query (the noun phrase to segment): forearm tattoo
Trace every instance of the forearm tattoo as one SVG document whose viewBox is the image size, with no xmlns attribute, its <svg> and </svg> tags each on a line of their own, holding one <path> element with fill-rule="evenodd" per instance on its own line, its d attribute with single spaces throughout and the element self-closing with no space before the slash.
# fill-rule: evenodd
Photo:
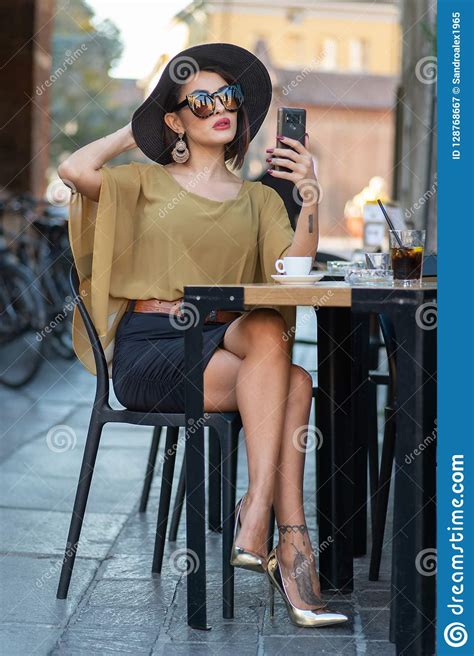
<svg viewBox="0 0 474 656">
<path fill-rule="evenodd" d="M 309 233 L 313 233 L 313 214 L 309 214 L 308 219 L 308 225 Z"/>
</svg>

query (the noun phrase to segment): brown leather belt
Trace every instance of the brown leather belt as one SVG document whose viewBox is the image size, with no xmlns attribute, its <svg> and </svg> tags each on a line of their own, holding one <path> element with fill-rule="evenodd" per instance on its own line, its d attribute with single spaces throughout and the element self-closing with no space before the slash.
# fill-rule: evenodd
<svg viewBox="0 0 474 656">
<path fill-rule="evenodd" d="M 148 299 L 144 300 L 136 299 L 133 311 L 146 313 L 149 312 L 156 312 L 166 314 L 172 314 L 179 315 L 183 310 L 181 309 L 182 299 L 178 299 L 174 301 L 170 301 L 157 299 Z M 242 312 L 222 310 L 213 310 L 208 314 L 204 320 L 205 323 L 213 322 L 224 323 L 235 319 L 241 315 Z M 184 314 L 186 314 L 186 307 L 184 307 Z"/>
</svg>

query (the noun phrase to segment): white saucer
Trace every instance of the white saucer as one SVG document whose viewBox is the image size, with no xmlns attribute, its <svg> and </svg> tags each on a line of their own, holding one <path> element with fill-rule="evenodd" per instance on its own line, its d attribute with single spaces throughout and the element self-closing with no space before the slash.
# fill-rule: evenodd
<svg viewBox="0 0 474 656">
<path fill-rule="evenodd" d="M 284 285 L 289 285 L 314 284 L 322 279 L 326 274 L 325 272 L 318 272 L 305 275 L 271 274 L 271 276 L 274 280 Z"/>
</svg>

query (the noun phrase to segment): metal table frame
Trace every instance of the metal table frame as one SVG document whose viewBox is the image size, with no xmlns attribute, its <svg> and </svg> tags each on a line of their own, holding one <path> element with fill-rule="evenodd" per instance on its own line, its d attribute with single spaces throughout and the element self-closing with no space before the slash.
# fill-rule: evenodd
<svg viewBox="0 0 474 656">
<path fill-rule="evenodd" d="M 435 448 L 433 441 L 408 463 L 406 458 L 424 443 L 436 428 L 436 332 L 425 314 L 434 311 L 437 290 L 434 285 L 425 285 L 418 289 L 352 287 L 350 307 L 325 306 L 318 308 L 318 383 L 317 425 L 324 437 L 323 446 L 318 452 L 318 521 L 320 545 L 330 534 L 333 542 L 320 553 L 320 573 L 322 586 L 347 592 L 353 590 L 354 514 L 358 512 L 354 472 L 359 440 L 356 422 L 351 421 L 354 411 L 354 381 L 351 377 L 353 357 L 363 353 L 363 341 L 357 353 L 357 335 L 365 318 L 372 313 L 385 313 L 393 323 L 397 342 L 397 429 L 395 467 L 395 497 L 393 541 L 391 621 L 390 638 L 404 656 L 434 653 L 435 577 L 419 571 L 419 554 L 426 549 L 433 549 L 436 543 Z M 208 630 L 206 599 L 206 548 L 204 432 L 202 422 L 203 408 L 202 331 L 205 317 L 213 309 L 242 310 L 250 308 L 245 295 L 247 285 L 193 286 L 184 287 L 184 302 L 194 307 L 193 320 L 185 331 L 186 467 L 186 514 L 187 548 L 197 565 L 187 576 L 187 609 L 189 626 Z M 265 304 L 281 304 L 266 293 Z M 301 302 L 301 295 L 294 305 L 314 305 L 309 302 Z M 364 398 L 358 389 L 356 399 Z"/>
</svg>

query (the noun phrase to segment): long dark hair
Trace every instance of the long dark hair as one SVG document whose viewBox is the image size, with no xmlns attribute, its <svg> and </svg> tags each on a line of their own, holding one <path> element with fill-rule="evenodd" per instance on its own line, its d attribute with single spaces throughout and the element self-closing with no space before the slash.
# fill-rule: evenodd
<svg viewBox="0 0 474 656">
<path fill-rule="evenodd" d="M 239 109 L 237 113 L 237 129 L 234 139 L 229 143 L 225 145 L 224 158 L 226 162 L 229 161 L 234 168 L 240 169 L 244 163 L 244 159 L 250 143 L 249 136 L 249 118 L 244 103 Z M 163 123 L 163 135 L 166 151 L 169 157 L 170 162 L 172 161 L 171 152 L 175 145 L 179 137 L 164 121 Z M 164 108 L 166 112 L 171 112 L 173 107 L 178 103 L 179 95 L 182 83 L 176 82 L 167 97 Z M 228 83 L 234 83 L 238 81 L 229 73 L 217 65 L 207 65 L 199 68 L 201 70 L 214 72 L 218 74 Z M 186 141 L 186 134 L 183 139 Z"/>
</svg>

